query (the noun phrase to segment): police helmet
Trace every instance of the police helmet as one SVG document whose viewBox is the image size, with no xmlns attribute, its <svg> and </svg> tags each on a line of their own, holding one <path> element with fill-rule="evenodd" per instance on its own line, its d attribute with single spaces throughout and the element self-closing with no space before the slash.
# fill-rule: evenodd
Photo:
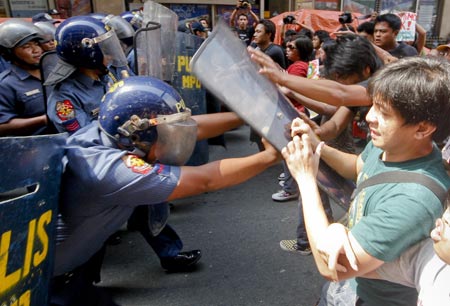
<svg viewBox="0 0 450 306">
<path fill-rule="evenodd" d="M 120 40 L 128 46 L 131 46 L 133 43 L 133 39 L 135 32 L 134 28 L 126 20 L 119 16 L 109 15 L 103 19 L 103 22 L 107 25 L 114 29 L 114 30 L 116 34 L 119 39 Z"/>
<path fill-rule="evenodd" d="M 57 42 L 57 55 L 65 62 L 77 67 L 83 67 L 93 69 L 105 69 L 111 64 L 118 67 L 126 65 L 126 58 L 123 52 L 118 39 L 113 30 L 102 22 L 92 17 L 86 16 L 76 16 L 67 19 L 60 24 L 56 31 L 55 38 Z M 104 62 L 105 57 L 110 62 Z"/>
<path fill-rule="evenodd" d="M 143 23 L 143 17 L 140 11 L 126 11 L 122 13 L 121 12 L 120 16 L 133 26 L 133 27 L 136 31 L 142 27 Z"/>
<path fill-rule="evenodd" d="M 91 13 L 86 16 L 92 17 L 100 21 L 103 21 L 104 18 L 108 16 L 108 15 L 104 13 L 100 13 L 96 12 L 97 13 Z"/>
<path fill-rule="evenodd" d="M 39 28 L 40 32 L 40 36 L 42 37 L 44 43 L 45 42 L 46 42 L 54 39 L 55 37 L 56 28 L 52 23 L 43 21 L 38 21 L 40 22 L 35 22 L 34 25 Z"/>
<path fill-rule="evenodd" d="M 41 40 L 40 33 L 39 29 L 30 22 L 20 19 L 10 19 L 0 24 L 0 45 L 2 54 L 7 60 L 11 60 L 13 56 L 12 50 L 16 47 L 21 46 L 33 40 Z"/>
<path fill-rule="evenodd" d="M 165 164 L 176 165 L 183 165 L 191 155 L 196 141 L 197 124 L 190 116 L 191 112 L 185 105 L 183 100 L 177 91 L 166 83 L 156 78 L 145 76 L 133 76 L 122 80 L 112 86 L 107 94 L 103 97 L 99 113 L 99 125 L 101 130 L 120 147 L 130 151 L 142 157 L 147 156 L 150 151 L 155 154 L 155 159 Z"/>
</svg>

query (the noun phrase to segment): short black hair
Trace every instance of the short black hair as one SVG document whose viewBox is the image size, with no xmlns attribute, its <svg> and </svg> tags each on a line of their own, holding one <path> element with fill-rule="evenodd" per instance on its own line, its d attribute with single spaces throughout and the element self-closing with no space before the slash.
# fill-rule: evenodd
<svg viewBox="0 0 450 306">
<path fill-rule="evenodd" d="M 345 79 L 356 74 L 360 77 L 360 81 L 364 81 L 364 73 L 367 67 L 370 69 L 370 74 L 374 73 L 381 67 L 382 63 L 371 43 L 365 38 L 357 35 L 347 34 L 338 37 L 333 44 L 332 41 L 323 48 L 326 55 L 324 62 L 324 71 L 325 77 L 335 80 L 340 79 Z"/>
<path fill-rule="evenodd" d="M 377 23 L 386 22 L 393 31 L 399 31 L 401 28 L 402 23 L 400 17 L 397 16 L 397 15 L 390 13 L 386 13 L 388 14 L 378 15 L 375 20 L 375 26 Z"/>
<path fill-rule="evenodd" d="M 368 21 L 361 24 L 357 27 L 357 32 L 364 32 L 370 35 L 373 35 L 374 33 L 374 26 L 375 26 L 374 22 L 370 21 Z"/>
<path fill-rule="evenodd" d="M 258 23 L 258 24 L 262 24 L 264 26 L 265 30 L 266 33 L 270 34 L 270 41 L 274 41 L 276 31 L 276 27 L 274 23 L 271 20 L 267 19 L 261 19 Z"/>
<path fill-rule="evenodd" d="M 369 95 L 372 99 L 391 107 L 399 113 L 401 117 L 405 120 L 404 124 L 416 124 L 422 122 L 428 122 L 435 126 L 436 130 L 433 134 L 433 140 L 439 143 L 447 138 L 450 133 L 450 64 L 447 60 L 434 57 L 406 57 L 388 65 L 381 69 L 370 79 L 367 90 Z"/>
<path fill-rule="evenodd" d="M 328 32 L 324 30 L 318 30 L 316 31 L 315 31 L 313 36 L 317 36 L 319 39 L 320 43 L 322 43 L 326 40 L 330 39 L 330 37 L 329 32 Z"/>
<path fill-rule="evenodd" d="M 312 40 L 308 37 L 303 35 L 300 35 L 299 37 L 294 40 L 294 43 L 298 53 L 300 60 L 300 61 L 307 62 L 311 60 L 312 60 L 313 48 Z"/>
<path fill-rule="evenodd" d="M 311 30 L 304 28 L 303 28 L 298 32 L 299 34 L 300 35 L 301 35 L 309 37 L 311 40 L 313 36 L 313 32 Z"/>
</svg>

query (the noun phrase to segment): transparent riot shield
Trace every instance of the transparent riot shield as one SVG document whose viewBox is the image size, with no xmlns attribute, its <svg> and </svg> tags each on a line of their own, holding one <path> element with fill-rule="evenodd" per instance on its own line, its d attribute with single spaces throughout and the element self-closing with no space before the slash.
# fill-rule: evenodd
<svg viewBox="0 0 450 306">
<path fill-rule="evenodd" d="M 53 267 L 55 244 L 55 232 L 58 200 L 62 169 L 62 160 L 66 134 L 24 137 L 10 137 L 0 138 L 0 146 L 2 153 L 0 164 L 2 171 L 0 179 L 0 305 L 48 305 L 48 289 Z"/>
<path fill-rule="evenodd" d="M 151 0 L 147 0 L 144 4 L 144 8 L 143 12 L 144 18 L 144 24 L 151 22 L 156 22 L 161 24 L 161 38 L 160 42 L 161 46 L 162 68 L 162 80 L 172 83 L 175 60 L 176 36 L 178 22 L 178 17 L 176 13 L 164 6 Z"/>
<path fill-rule="evenodd" d="M 161 53 L 161 24 L 149 21 L 144 27 L 137 30 L 134 37 L 133 46 L 135 54 L 135 65 L 136 69 L 135 74 L 140 75 L 151 76 L 160 79 L 163 77 L 162 68 L 163 59 Z"/>
<path fill-rule="evenodd" d="M 270 80 L 258 73 L 259 66 L 251 60 L 245 46 L 224 22 L 219 22 L 212 34 L 203 44 L 191 60 L 191 71 L 200 80 L 202 84 L 242 118 L 256 131 L 280 151 L 291 140 L 290 129 L 292 120 L 298 117 L 298 113 L 287 99 Z M 350 197 L 354 186 L 352 182 L 341 177 L 325 164 L 321 162 L 318 178 L 319 185 L 327 194 L 344 207 L 348 206 Z"/>
<path fill-rule="evenodd" d="M 176 54 L 175 67 L 172 86 L 179 92 L 185 102 L 186 106 L 190 109 L 193 115 L 206 114 L 207 110 L 206 103 L 206 94 L 205 89 L 197 78 L 191 73 L 189 65 L 190 60 L 195 53 L 204 41 L 204 39 L 194 35 L 181 32 L 176 32 Z M 186 165 L 194 166 L 207 163 L 209 159 L 209 155 L 208 140 L 197 141 L 193 154 Z"/>
</svg>

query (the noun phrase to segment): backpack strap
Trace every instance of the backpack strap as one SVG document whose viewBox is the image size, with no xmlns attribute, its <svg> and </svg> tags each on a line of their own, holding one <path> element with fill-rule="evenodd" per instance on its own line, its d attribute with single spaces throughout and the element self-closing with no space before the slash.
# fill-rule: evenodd
<svg viewBox="0 0 450 306">
<path fill-rule="evenodd" d="M 364 181 L 357 186 L 353 192 L 351 198 L 351 202 L 355 198 L 358 193 L 363 189 L 370 186 L 385 183 L 415 183 L 420 184 L 424 186 L 434 193 L 439 199 L 444 206 L 448 191 L 433 179 L 428 176 L 424 174 L 414 172 L 404 171 L 396 170 L 398 171 L 391 171 L 380 173 L 369 178 Z"/>
</svg>

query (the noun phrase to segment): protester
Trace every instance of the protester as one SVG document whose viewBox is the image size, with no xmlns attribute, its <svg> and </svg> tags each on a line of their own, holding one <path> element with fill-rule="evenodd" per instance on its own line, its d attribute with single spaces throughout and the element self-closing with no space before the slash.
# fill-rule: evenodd
<svg viewBox="0 0 450 306">
<path fill-rule="evenodd" d="M 402 42 L 397 42 L 396 38 L 401 28 L 402 23 L 400 17 L 391 13 L 379 15 L 375 18 L 374 24 L 374 44 L 384 50 L 389 52 L 393 57 L 400 58 L 419 55 L 417 51 L 414 47 Z"/>
<path fill-rule="evenodd" d="M 240 38 L 248 47 L 252 41 L 255 30 L 255 26 L 259 21 L 258 16 L 252 11 L 252 7 L 250 2 L 245 2 L 247 6 L 243 6 L 243 2 L 238 0 L 236 3 L 236 6 L 232 13 L 230 17 L 230 27 L 235 30 L 239 38 Z M 253 24 L 249 25 L 249 14 L 253 20 Z M 237 21 L 235 20 L 237 16 Z"/>
<path fill-rule="evenodd" d="M 424 181 L 426 175 L 445 197 L 450 184 L 450 179 L 442 163 L 442 155 L 432 141 L 442 142 L 450 132 L 450 91 L 448 85 L 450 78 L 450 64 L 433 59 L 413 57 L 388 65 L 371 78 L 368 89 L 373 105 L 367 115 L 372 140 L 359 156 L 346 154 L 321 143 L 310 127 L 300 119 L 294 120 L 292 127 L 294 138 L 282 152 L 292 174 L 299 183 L 306 226 L 310 243 L 319 272 L 328 279 L 335 281 L 356 277 L 358 305 L 417 305 L 417 291 L 402 285 L 380 280 L 364 278 L 365 274 L 374 270 L 384 263 L 395 260 L 410 247 L 427 237 L 435 219 L 442 215 L 442 199 L 424 183 L 398 181 L 394 184 L 384 181 L 365 188 L 354 197 L 349 214 L 349 228 L 342 229 L 339 225 L 329 224 L 321 204 L 315 179 L 320 158 L 344 177 L 357 180 L 357 186 L 377 174 L 400 170 L 412 175 L 418 173 Z M 323 292 L 319 305 L 332 305 L 338 291 L 350 301 L 353 294 L 350 285 L 339 283 L 330 283 Z M 357 259 L 344 260 L 344 250 L 349 251 L 351 247 Z"/>
<path fill-rule="evenodd" d="M 442 305 L 446 305 L 450 303 L 450 295 L 448 283 L 450 276 L 450 208 L 447 208 L 442 217 L 437 219 L 435 227 L 431 232 L 430 238 L 422 241 L 403 253 L 398 259 L 393 262 L 384 264 L 376 270 L 377 276 L 383 279 L 402 284 L 406 286 L 415 288 L 419 292 L 418 301 L 418 305 L 425 306 Z"/>
</svg>

